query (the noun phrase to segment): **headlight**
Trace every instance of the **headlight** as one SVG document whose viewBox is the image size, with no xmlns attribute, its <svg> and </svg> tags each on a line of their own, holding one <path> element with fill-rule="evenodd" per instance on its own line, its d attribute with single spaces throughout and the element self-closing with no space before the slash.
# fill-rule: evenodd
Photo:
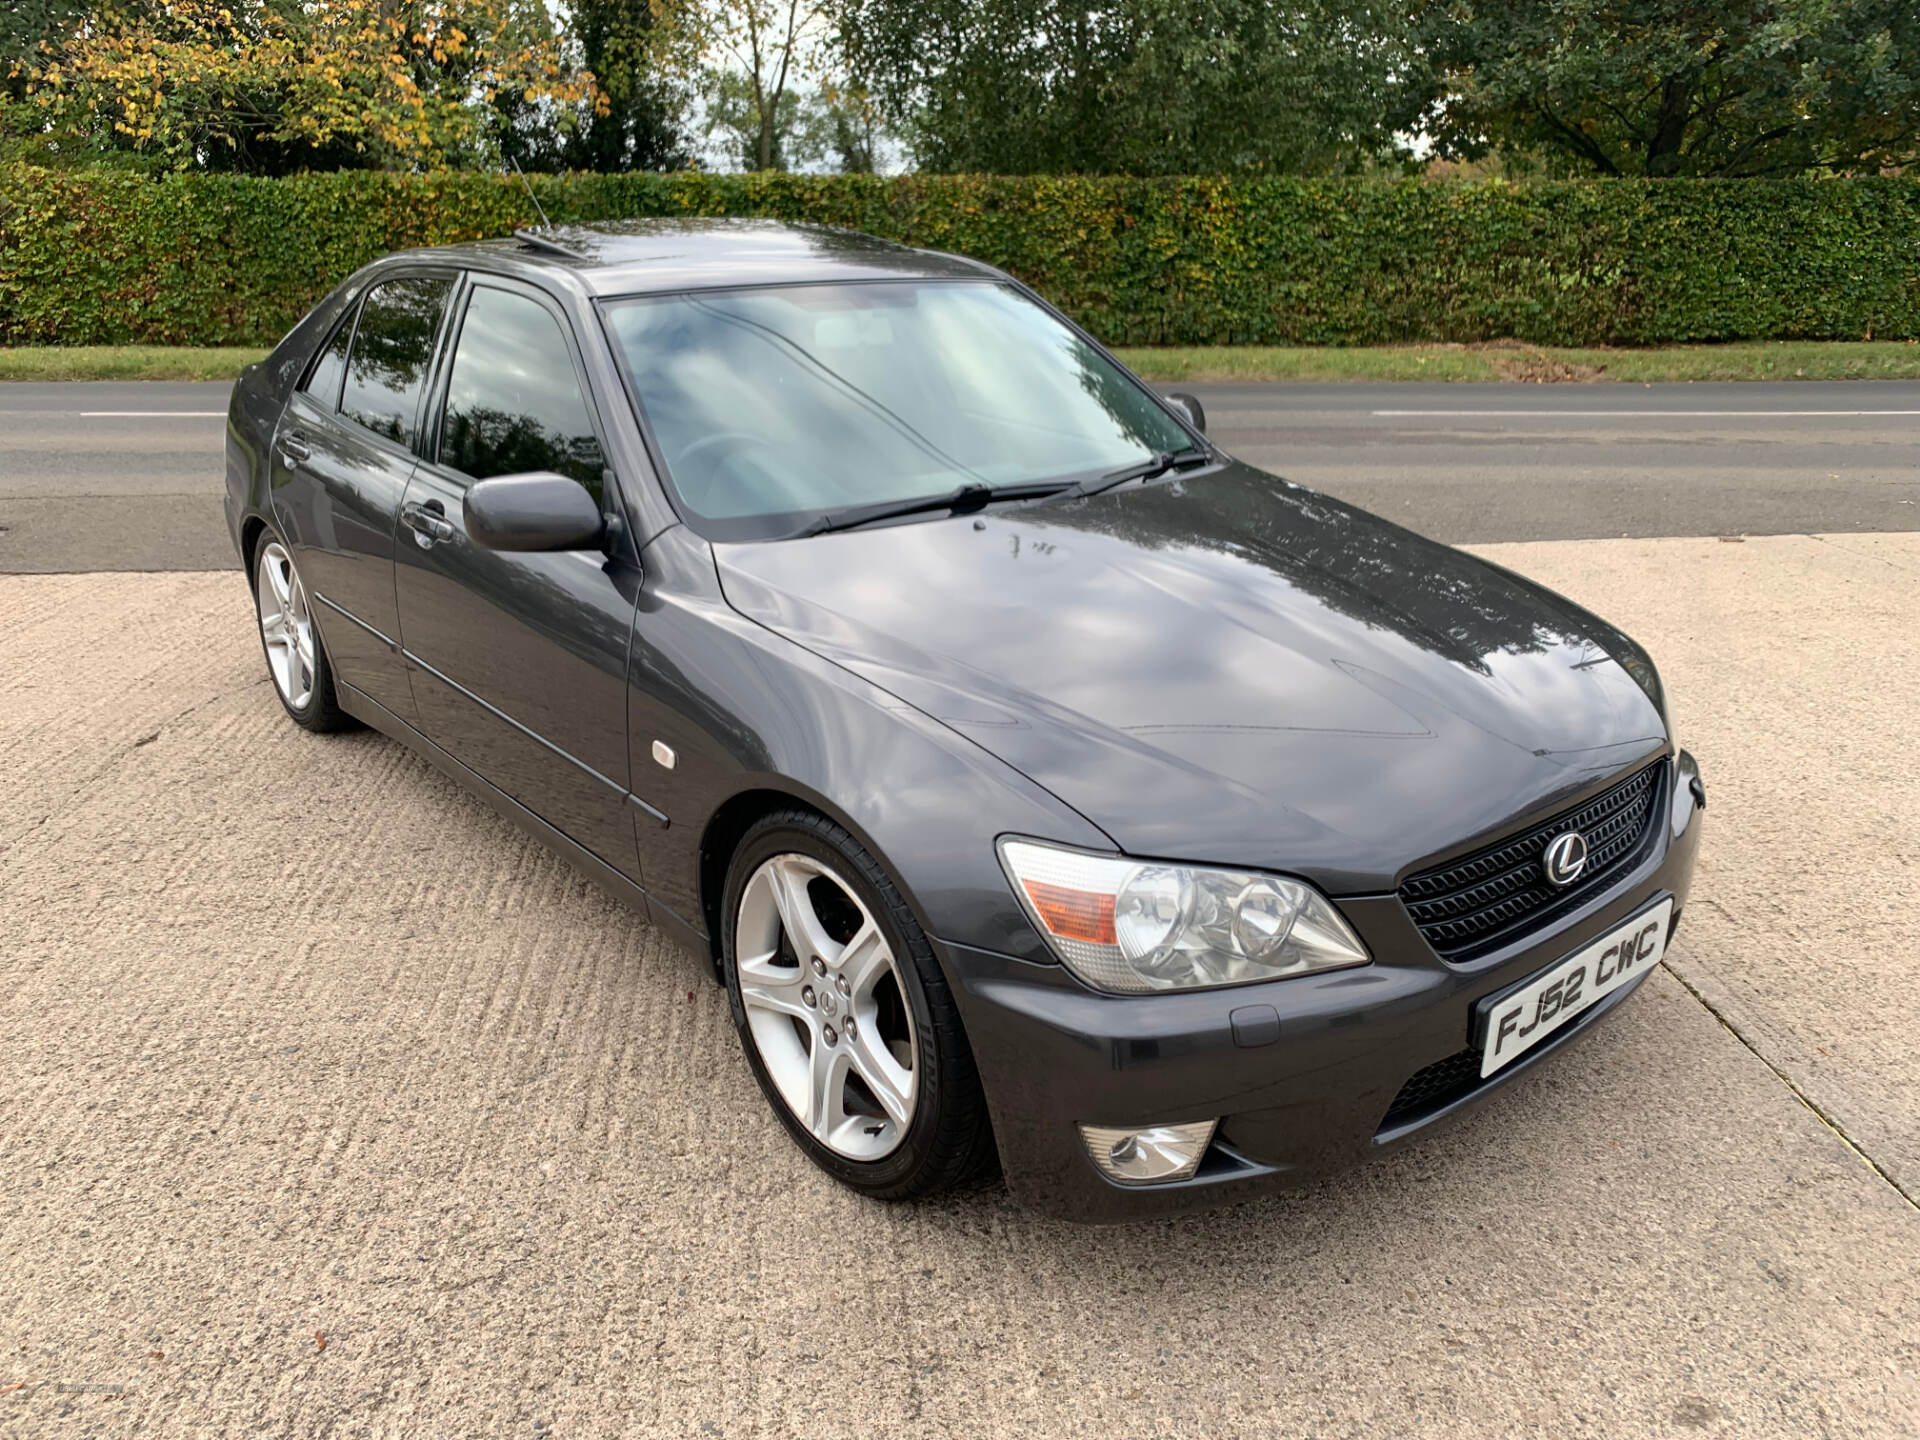
<svg viewBox="0 0 1920 1440">
<path fill-rule="evenodd" d="M 1655 707 L 1664 724 L 1668 720 L 1663 684 L 1651 657 L 1635 644 L 1629 648 L 1625 647 L 1614 658 L 1643 691 Z"/>
<path fill-rule="evenodd" d="M 1242 984 L 1365 964 L 1371 958 L 1356 935 L 1324 896 L 1302 881 L 1266 874 L 1141 861 L 1077 851 L 1025 840 L 1003 838 L 998 849 L 1016 894 L 1061 961 L 1087 984 L 1111 992 L 1136 993 Z"/>
</svg>

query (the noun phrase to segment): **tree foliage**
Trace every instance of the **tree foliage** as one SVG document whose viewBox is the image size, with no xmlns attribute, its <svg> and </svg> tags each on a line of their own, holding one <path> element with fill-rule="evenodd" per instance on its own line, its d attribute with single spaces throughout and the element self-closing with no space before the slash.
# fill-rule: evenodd
<svg viewBox="0 0 1920 1440">
<path fill-rule="evenodd" d="M 793 148 L 805 162 L 819 163 L 844 174 L 872 173 L 878 168 L 883 124 L 870 96 L 862 90 L 830 79 L 810 93 L 802 107 Z"/>
<path fill-rule="evenodd" d="M 35 142 L 47 127 L 43 113 L 27 99 L 35 72 L 69 31 L 79 24 L 85 12 L 84 0 L 9 0 L 0 6 L 0 159 L 21 156 L 52 158 Z"/>
<path fill-rule="evenodd" d="M 537 0 L 112 0 L 50 42 L 24 87 L 54 133 L 97 151 L 134 150 L 170 168 L 230 168 L 272 172 L 312 166 L 436 166 L 491 160 L 490 106 L 503 90 L 556 107 L 593 100 L 592 76 L 572 63 Z"/>
<path fill-rule="evenodd" d="M 9 97 L 16 100 L 24 98 L 31 71 L 43 60 L 43 47 L 57 45 L 87 12 L 83 0 L 9 0 L 0 10 L 0 83 Z"/>
<path fill-rule="evenodd" d="M 709 134 L 722 137 L 724 158 L 735 168 L 748 171 L 828 170 L 843 173 L 869 173 L 876 168 L 878 118 L 865 96 L 826 79 L 805 90 L 788 87 L 781 92 L 777 111 L 767 112 L 757 100 L 748 76 L 733 68 L 716 68 L 708 77 L 705 99 Z"/>
<path fill-rule="evenodd" d="M 1471 159 L 1492 150 L 1541 152 L 1562 173 L 1641 176 L 1782 176 L 1818 171 L 1868 171 L 1920 161 L 1920 5 L 1913 0 L 1636 0 L 1432 0 L 1421 13 L 1421 38 L 1447 79 L 1448 94 L 1434 131 L 1445 153 Z"/>
<path fill-rule="evenodd" d="M 872 169 L 881 131 L 903 140 L 920 169 L 950 173 L 1344 175 L 1409 165 L 1419 147 L 1509 174 L 1752 177 L 1869 172 L 1920 165 L 1920 0 L 1289 0 L 681 0 L 8 0 L 0 6 L 0 158 L 281 175 L 303 169 L 493 167 L 509 159 L 531 170 L 682 168 L 704 127 L 728 167 Z"/>
<path fill-rule="evenodd" d="M 1398 153 L 1396 134 L 1415 121 L 1427 96 L 1426 67 L 1411 45 L 1402 5 L 1386 0 L 1123 0 L 1098 8 L 1070 0 L 845 0 L 838 39 L 855 78 L 867 86 L 890 119 L 903 126 L 921 168 L 947 172 L 1178 174 L 1249 172 L 1323 173 L 1358 169 Z"/>
<path fill-rule="evenodd" d="M 662 0 L 569 0 L 567 31 L 596 87 L 592 98 L 563 107 L 514 91 L 495 100 L 509 120 L 503 145 L 506 155 L 528 169 L 610 171 L 679 169 L 689 163 L 687 117 L 692 104 L 692 76 L 697 66 L 696 37 L 683 9 Z"/>
</svg>

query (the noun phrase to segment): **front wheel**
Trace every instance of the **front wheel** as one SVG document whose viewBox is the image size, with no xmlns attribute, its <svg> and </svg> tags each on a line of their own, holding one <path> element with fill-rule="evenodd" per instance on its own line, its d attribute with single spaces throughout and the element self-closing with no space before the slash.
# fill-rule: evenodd
<svg viewBox="0 0 1920 1440">
<path fill-rule="evenodd" d="M 992 1164 L 992 1136 L 978 1079 L 953 1000 L 926 938 L 886 872 L 845 830 L 820 816 L 797 809 L 768 817 L 751 828 L 733 857 L 725 890 L 723 962 L 733 1017 L 751 1068 L 776 1114 L 808 1157 L 837 1180 L 876 1199 L 908 1199 L 936 1193 L 973 1178 Z"/>
</svg>

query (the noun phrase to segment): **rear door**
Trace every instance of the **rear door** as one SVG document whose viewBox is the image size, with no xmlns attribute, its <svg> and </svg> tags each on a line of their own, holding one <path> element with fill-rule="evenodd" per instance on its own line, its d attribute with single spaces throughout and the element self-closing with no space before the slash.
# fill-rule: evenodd
<svg viewBox="0 0 1920 1440">
<path fill-rule="evenodd" d="M 282 417 L 271 458 L 273 516 L 316 603 L 313 613 L 338 677 L 405 719 L 414 718 L 412 692 L 401 657 L 393 565 L 398 512 L 415 465 L 414 446 L 426 393 L 429 367 L 456 278 L 452 273 L 403 274 L 381 281 L 342 319 Z"/>
<path fill-rule="evenodd" d="M 626 689 L 629 644 L 640 579 L 622 526 L 607 549 L 544 553 L 497 553 L 472 544 L 460 520 L 467 486 L 498 475 L 551 470 L 579 480 L 613 517 L 619 502 L 607 480 L 603 434 L 570 325 L 562 311 L 536 290 L 494 277 L 475 277 L 462 300 L 424 454 L 407 488 L 395 575 L 401 637 L 408 653 L 419 727 L 435 742 L 612 867 L 638 880 L 639 866 L 628 796 Z"/>
</svg>

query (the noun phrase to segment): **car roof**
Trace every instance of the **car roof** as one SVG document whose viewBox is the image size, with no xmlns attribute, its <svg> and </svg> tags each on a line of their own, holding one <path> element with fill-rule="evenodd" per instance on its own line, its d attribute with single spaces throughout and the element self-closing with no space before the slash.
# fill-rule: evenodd
<svg viewBox="0 0 1920 1440">
<path fill-rule="evenodd" d="M 690 217 L 558 225 L 520 231 L 515 236 L 411 252 L 412 256 L 444 258 L 490 270 L 564 272 L 592 296 L 616 296 L 750 285 L 909 278 L 940 279 L 998 277 L 1003 273 L 978 261 L 897 244 L 858 232 L 826 226 L 744 218 Z"/>
</svg>

